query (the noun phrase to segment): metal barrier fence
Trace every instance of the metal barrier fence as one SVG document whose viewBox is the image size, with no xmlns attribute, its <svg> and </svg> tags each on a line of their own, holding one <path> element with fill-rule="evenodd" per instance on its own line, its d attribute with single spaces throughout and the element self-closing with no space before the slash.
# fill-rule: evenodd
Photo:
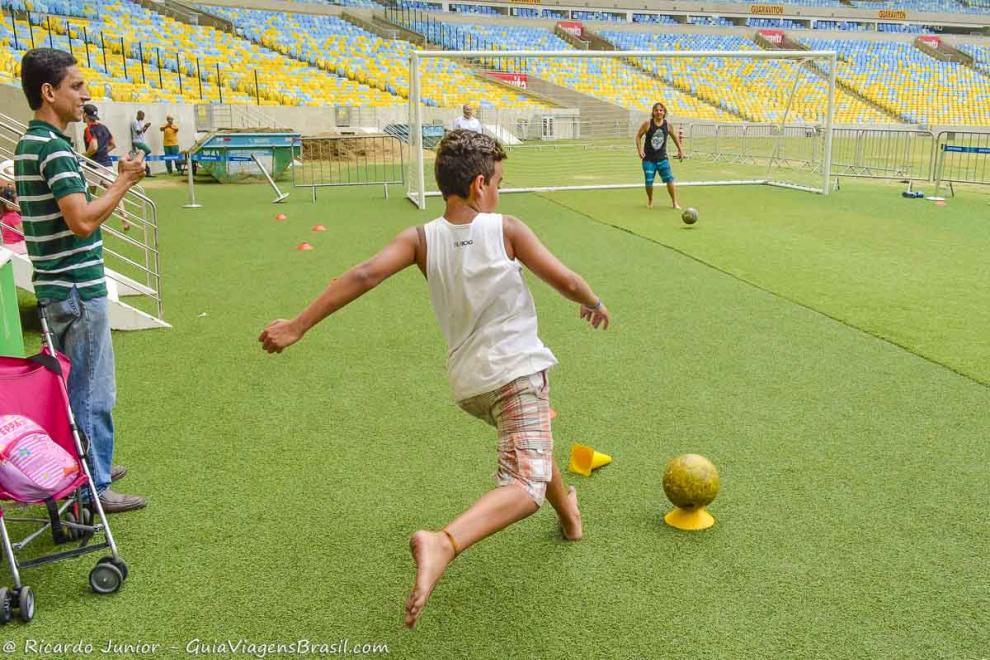
<svg viewBox="0 0 990 660">
<path fill-rule="evenodd" d="M 938 134 L 936 142 L 936 164 L 933 176 L 937 191 L 943 183 L 948 183 L 954 195 L 952 183 L 990 184 L 990 132 L 986 133 L 961 131 L 943 131 Z"/>
<path fill-rule="evenodd" d="M 766 165 L 794 169 L 821 170 L 824 132 L 820 126 L 804 125 L 751 124 L 728 124 L 692 123 L 674 127 L 681 129 L 686 155 L 716 162 Z"/>
<path fill-rule="evenodd" d="M 366 185 L 382 185 L 387 199 L 389 184 L 400 185 L 404 183 L 404 179 L 407 145 L 394 135 L 376 134 L 372 135 L 310 137 L 302 137 L 293 146 L 294 163 L 292 169 L 293 187 L 311 187 L 313 201 L 316 202 L 316 190 L 320 187 Z"/>
<path fill-rule="evenodd" d="M 931 177 L 933 150 L 935 139 L 931 131 L 884 128 L 835 128 L 833 134 L 832 175 L 836 177 L 862 177 L 871 178 L 927 181 Z"/>
</svg>

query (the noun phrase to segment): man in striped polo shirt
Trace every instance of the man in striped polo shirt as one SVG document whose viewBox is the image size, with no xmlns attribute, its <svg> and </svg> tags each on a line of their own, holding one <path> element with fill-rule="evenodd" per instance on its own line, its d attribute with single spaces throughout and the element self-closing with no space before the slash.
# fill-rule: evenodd
<svg viewBox="0 0 990 660">
<path fill-rule="evenodd" d="M 113 513 L 145 507 L 144 497 L 119 493 L 109 486 L 127 470 L 112 466 L 114 431 L 112 413 L 116 393 L 114 359 L 110 330 L 100 225 L 109 218 L 128 190 L 144 176 L 143 156 L 123 159 L 118 166 L 118 177 L 100 198 L 92 198 L 70 140 L 64 133 L 69 123 L 83 120 L 83 105 L 90 100 L 87 86 L 71 54 L 58 50 L 43 48 L 28 51 L 22 59 L 22 87 L 34 117 L 15 149 L 15 177 L 27 246 L 34 270 L 33 283 L 39 304 L 44 304 L 57 347 L 73 362 L 68 384 L 70 400 L 78 425 L 90 440 L 88 461 L 104 512 Z"/>
</svg>

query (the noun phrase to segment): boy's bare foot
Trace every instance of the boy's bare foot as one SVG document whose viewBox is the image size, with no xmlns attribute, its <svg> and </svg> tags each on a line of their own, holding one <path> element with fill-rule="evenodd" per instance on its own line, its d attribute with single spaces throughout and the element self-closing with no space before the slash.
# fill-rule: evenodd
<svg viewBox="0 0 990 660">
<path fill-rule="evenodd" d="M 405 625 L 410 628 L 414 627 L 426 604 L 434 588 L 455 555 L 450 541 L 444 533 L 421 530 L 414 533 L 410 539 L 410 549 L 417 568 L 417 573 L 413 589 L 405 604 Z"/>
<path fill-rule="evenodd" d="M 677 210 L 681 210 L 682 208 L 680 205 L 675 203 L 674 205 L 673 203 L 673 208 Z"/>
<path fill-rule="evenodd" d="M 570 486 L 568 491 L 567 498 L 568 502 L 573 513 L 567 520 L 561 519 L 561 527 L 563 535 L 567 540 L 574 541 L 580 540 L 583 535 L 583 531 L 581 515 L 580 511 L 578 507 L 576 489 L 574 486 Z"/>
<path fill-rule="evenodd" d="M 652 209 L 653 208 L 653 204 L 652 202 L 648 202 L 647 207 L 648 209 Z"/>
</svg>

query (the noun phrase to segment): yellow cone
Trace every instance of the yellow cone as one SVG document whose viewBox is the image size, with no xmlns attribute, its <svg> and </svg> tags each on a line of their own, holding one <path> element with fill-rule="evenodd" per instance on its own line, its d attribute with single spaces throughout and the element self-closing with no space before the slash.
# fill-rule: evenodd
<svg viewBox="0 0 990 660">
<path fill-rule="evenodd" d="M 675 528 L 686 531 L 696 531 L 706 529 L 712 527 L 715 523 L 715 518 L 702 507 L 694 509 L 685 509 L 679 508 L 675 508 L 664 516 L 664 521 L 669 525 Z"/>
<path fill-rule="evenodd" d="M 606 454 L 596 451 L 591 447 L 579 444 L 573 444 L 571 450 L 569 471 L 585 476 L 590 476 L 593 470 L 608 464 L 612 462 L 612 457 Z"/>
</svg>

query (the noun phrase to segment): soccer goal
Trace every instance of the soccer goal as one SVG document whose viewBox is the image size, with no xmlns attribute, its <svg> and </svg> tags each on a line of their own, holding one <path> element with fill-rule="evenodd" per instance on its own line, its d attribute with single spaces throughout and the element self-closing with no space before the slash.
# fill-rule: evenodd
<svg viewBox="0 0 990 660">
<path fill-rule="evenodd" d="M 436 146 L 445 128 L 449 129 L 463 102 L 475 106 L 485 131 L 500 140 L 510 154 L 502 193 L 644 187 L 644 172 L 634 139 L 657 101 L 667 106 L 667 120 L 684 147 L 684 160 L 679 162 L 673 138 L 668 138 L 666 148 L 678 186 L 766 185 L 829 194 L 832 130 L 836 107 L 836 53 L 829 51 L 749 50 L 617 51 L 446 51 L 424 50 L 411 53 L 409 64 L 409 138 L 412 153 L 407 167 L 408 198 L 422 210 L 428 197 L 439 194 L 432 173 Z M 477 85 L 452 86 L 450 79 L 475 80 Z M 663 188 L 659 175 L 654 185 Z"/>
</svg>

